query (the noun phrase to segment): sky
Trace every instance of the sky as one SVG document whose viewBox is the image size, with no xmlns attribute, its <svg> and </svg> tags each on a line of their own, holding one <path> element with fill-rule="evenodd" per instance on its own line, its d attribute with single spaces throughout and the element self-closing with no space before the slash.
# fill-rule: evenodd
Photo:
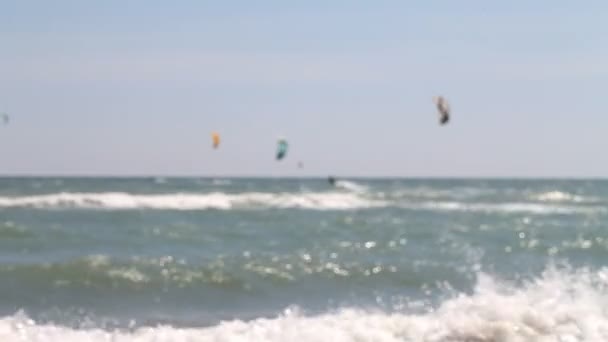
<svg viewBox="0 0 608 342">
<path fill-rule="evenodd" d="M 0 112 L 10 113 L 12 123 L 0 128 L 0 175 L 93 175 L 284 176 L 473 177 L 608 177 L 608 111 L 605 98 L 608 87 L 607 1 L 525 0 L 500 1 L 474 0 L 410 0 L 206 1 L 108 0 L 104 1 L 62 0 L 5 0 L 0 3 Z M 452 120 L 448 126 L 439 126 L 432 98 L 444 94 L 452 107 Z M 291 145 L 288 157 L 279 163 L 273 158 L 278 137 L 286 137 Z M 211 149 L 211 131 L 220 132 L 223 142 L 218 150 Z"/>
</svg>

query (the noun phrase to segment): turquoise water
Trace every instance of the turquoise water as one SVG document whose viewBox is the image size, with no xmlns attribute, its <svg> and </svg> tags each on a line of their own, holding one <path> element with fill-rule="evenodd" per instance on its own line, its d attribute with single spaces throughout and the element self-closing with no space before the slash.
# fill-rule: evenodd
<svg viewBox="0 0 608 342">
<path fill-rule="evenodd" d="M 592 341 L 608 339 L 608 269 L 604 269 L 608 255 L 608 180 L 538 180 L 358 179 L 340 182 L 333 188 L 325 179 L 71 178 L 2 178 L 0 188 L 0 341 L 229 341 L 233 340 L 278 341 L 505 341 Z"/>
</svg>

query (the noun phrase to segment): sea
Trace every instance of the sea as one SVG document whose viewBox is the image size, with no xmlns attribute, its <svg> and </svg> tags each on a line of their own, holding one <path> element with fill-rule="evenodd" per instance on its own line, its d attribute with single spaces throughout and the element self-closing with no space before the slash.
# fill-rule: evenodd
<svg viewBox="0 0 608 342">
<path fill-rule="evenodd" d="M 138 341 L 392 341 L 608 341 L 608 180 L 512 179 L 340 179 L 333 186 L 327 179 L 211 178 L 140 177 L 136 178 L 4 178 L 0 178 L 0 341 L 110 341 L 115 342 Z"/>
</svg>

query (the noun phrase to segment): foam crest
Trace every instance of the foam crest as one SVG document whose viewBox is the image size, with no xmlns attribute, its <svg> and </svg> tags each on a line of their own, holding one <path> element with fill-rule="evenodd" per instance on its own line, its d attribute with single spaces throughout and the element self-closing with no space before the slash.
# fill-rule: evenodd
<svg viewBox="0 0 608 342">
<path fill-rule="evenodd" d="M 521 285 L 514 285 L 502 282 L 485 275 L 480 275 L 476 288 L 471 295 L 462 294 L 445 301 L 436 310 L 430 309 L 423 314 L 391 313 L 356 309 L 346 309 L 314 316 L 307 316 L 295 310 L 287 310 L 277 318 L 262 318 L 250 321 L 227 321 L 211 327 L 183 328 L 168 326 L 143 327 L 128 331 L 112 331 L 100 329 L 75 329 L 49 324 L 38 324 L 21 313 L 0 319 L 0 340 L 8 342 L 19 341 L 44 342 L 67 341 L 111 341 L 115 342 L 184 341 L 330 341 L 340 342 L 361 341 L 416 341 L 439 342 L 471 341 L 482 342 L 505 341 L 608 341 L 608 313 L 605 309 L 608 303 L 608 270 L 591 271 L 586 269 L 559 271 L 551 267 L 540 277 Z"/>
<path fill-rule="evenodd" d="M 585 198 L 585 197 L 572 194 L 566 192 L 556 191 L 548 191 L 550 192 L 545 192 L 537 195 L 533 197 L 535 199 L 539 201 L 548 202 L 572 202 L 576 203 L 589 202 L 593 202 L 597 200 L 590 198 Z"/>
<path fill-rule="evenodd" d="M 349 191 L 362 193 L 368 191 L 367 187 L 357 183 L 348 181 L 340 180 L 335 183 L 335 187 L 345 190 Z"/>
<path fill-rule="evenodd" d="M 18 207 L 55 209 L 71 208 L 121 210 L 149 209 L 158 210 L 202 210 L 213 209 L 220 210 L 243 209 L 287 209 L 291 208 L 315 210 L 353 210 L 358 209 L 392 207 L 416 210 L 425 210 L 471 212 L 547 214 L 589 214 L 606 212 L 606 208 L 601 206 L 581 205 L 561 203 L 513 202 L 494 203 L 449 201 L 424 201 L 420 202 L 400 199 L 387 199 L 381 194 L 367 192 L 362 189 L 357 190 L 321 192 L 294 192 L 276 193 L 252 192 L 231 194 L 222 192 L 202 193 L 138 194 L 120 192 L 78 193 L 67 192 L 29 196 L 0 197 L 0 208 L 14 208 Z"/>
<path fill-rule="evenodd" d="M 115 209 L 148 209 L 171 210 L 197 210 L 212 209 L 227 210 L 235 208 L 294 208 L 324 210 L 341 210 L 367 208 L 385 206 L 384 202 L 368 199 L 359 194 L 335 192 L 299 193 L 261 193 L 257 192 L 234 194 L 228 194 L 219 192 L 202 194 L 190 193 L 158 194 L 133 194 L 118 192 L 94 193 L 62 193 L 15 197 L 0 197 L 0 207 L 66 208 Z"/>
<path fill-rule="evenodd" d="M 463 211 L 478 212 L 501 213 L 518 213 L 543 214 L 588 214 L 605 212 L 606 208 L 598 206 L 584 206 L 545 204 L 522 202 L 492 203 L 473 203 L 459 202 L 439 201 L 437 202 L 426 202 L 418 204 L 413 203 L 405 207 L 416 209 L 420 209 L 446 211 Z"/>
</svg>

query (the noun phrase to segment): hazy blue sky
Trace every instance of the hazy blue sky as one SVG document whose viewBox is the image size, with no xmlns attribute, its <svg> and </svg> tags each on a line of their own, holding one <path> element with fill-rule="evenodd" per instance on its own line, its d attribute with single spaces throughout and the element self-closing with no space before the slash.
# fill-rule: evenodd
<svg viewBox="0 0 608 342">
<path fill-rule="evenodd" d="M 608 88 L 608 2 L 559 0 L 331 1 L 241 1 L 59 0 L 49 1 L 5 0 L 0 2 L 0 110 L 12 114 L 11 126 L 0 128 L 0 174 L 141 174 L 326 175 L 453 176 L 608 176 L 608 108 L 605 101 Z M 431 97 L 443 93 L 451 103 L 454 119 L 448 127 L 439 127 Z M 285 135 L 291 143 L 290 155 L 281 163 L 273 161 L 276 137 Z M 211 150 L 210 131 L 218 130 L 224 139 L 220 151 Z M 303 171 L 296 168 L 298 160 L 305 164 Z"/>
</svg>

